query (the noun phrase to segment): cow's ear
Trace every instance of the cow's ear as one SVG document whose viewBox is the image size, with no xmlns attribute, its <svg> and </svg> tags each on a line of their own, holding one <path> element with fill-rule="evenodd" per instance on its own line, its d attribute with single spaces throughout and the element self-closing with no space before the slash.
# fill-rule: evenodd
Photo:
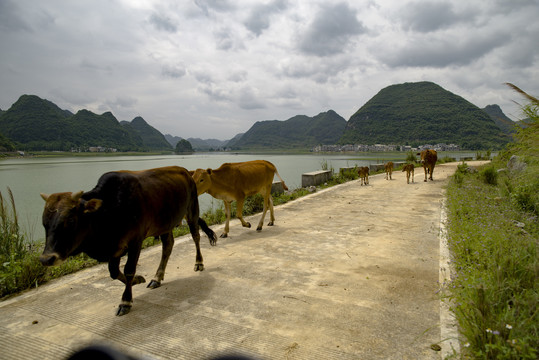
<svg viewBox="0 0 539 360">
<path fill-rule="evenodd" d="M 92 199 L 84 203 L 84 213 L 92 213 L 97 211 L 102 205 L 102 200 L 98 199 Z"/>
<path fill-rule="evenodd" d="M 212 172 L 212 170 L 213 169 L 209 168 L 208 167 L 207 172 L 210 176 Z"/>
<path fill-rule="evenodd" d="M 40 193 L 40 197 L 41 196 L 43 200 L 47 201 L 47 199 L 48 199 L 50 195 L 44 193 Z"/>
</svg>

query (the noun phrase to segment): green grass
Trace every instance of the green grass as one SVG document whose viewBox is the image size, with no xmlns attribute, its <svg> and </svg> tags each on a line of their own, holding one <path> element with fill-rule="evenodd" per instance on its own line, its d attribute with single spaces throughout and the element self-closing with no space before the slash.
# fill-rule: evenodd
<svg viewBox="0 0 539 360">
<path fill-rule="evenodd" d="M 458 323 L 460 333 L 463 338 L 461 358 L 486 359 L 536 359 L 539 355 L 539 323 L 537 306 L 539 302 L 539 175 L 539 122 L 536 111 L 529 113 L 531 120 L 529 127 L 519 132 L 514 143 L 507 146 L 491 163 L 475 172 L 462 162 L 450 181 L 447 193 L 448 223 L 448 239 L 454 271 L 450 283 L 443 285 Z M 517 156 L 517 166 L 510 167 L 508 161 L 513 155 Z"/>
</svg>

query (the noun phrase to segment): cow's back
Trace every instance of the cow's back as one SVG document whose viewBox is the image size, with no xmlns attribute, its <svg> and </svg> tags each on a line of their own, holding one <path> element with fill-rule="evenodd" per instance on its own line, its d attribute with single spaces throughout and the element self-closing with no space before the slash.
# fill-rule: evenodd
<svg viewBox="0 0 539 360">
<path fill-rule="evenodd" d="M 99 224 L 99 228 L 109 228 L 110 238 L 122 238 L 128 233 L 139 232 L 145 237 L 160 235 L 178 225 L 197 195 L 194 182 L 187 171 L 180 167 L 165 167 L 141 171 L 119 171 L 106 173 L 99 180 L 95 188 L 83 195 L 83 199 L 88 200 L 95 198 L 103 200 L 102 210 L 98 219 L 93 219 Z"/>
<path fill-rule="evenodd" d="M 223 163 L 218 169 L 213 170 L 212 177 L 213 186 L 219 187 L 220 185 L 232 188 L 236 190 L 240 190 L 247 196 L 255 194 L 259 192 L 261 188 L 273 182 L 274 174 L 276 170 L 275 166 L 270 162 L 263 160 L 257 160 L 253 161 L 232 163 Z M 213 179 L 219 179 L 218 183 Z"/>
</svg>

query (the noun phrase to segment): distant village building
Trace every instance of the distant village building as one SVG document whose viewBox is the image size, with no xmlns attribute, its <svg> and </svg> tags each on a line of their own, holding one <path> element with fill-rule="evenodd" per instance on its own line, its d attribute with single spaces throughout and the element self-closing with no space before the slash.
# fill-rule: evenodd
<svg viewBox="0 0 539 360">
<path fill-rule="evenodd" d="M 332 144 L 334 145 L 318 145 L 311 149 L 312 152 L 383 152 L 389 152 L 400 151 L 404 152 L 415 151 L 420 151 L 426 149 L 434 149 L 438 151 L 459 151 L 461 146 L 454 144 L 438 144 L 434 145 L 428 144 L 422 145 L 417 148 L 414 148 L 408 145 L 396 145 L 376 144 L 372 145 L 356 144 L 338 145 Z"/>
<path fill-rule="evenodd" d="M 115 148 L 107 148 L 99 146 L 95 147 L 89 147 L 88 150 L 90 152 L 117 152 L 117 149 Z"/>
</svg>

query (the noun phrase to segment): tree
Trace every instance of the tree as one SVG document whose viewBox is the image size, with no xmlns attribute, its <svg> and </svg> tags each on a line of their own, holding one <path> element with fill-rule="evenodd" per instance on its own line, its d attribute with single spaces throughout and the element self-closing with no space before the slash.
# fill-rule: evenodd
<svg viewBox="0 0 539 360">
<path fill-rule="evenodd" d="M 181 139 L 176 145 L 175 149 L 175 153 L 181 153 L 186 154 L 186 153 L 190 154 L 194 152 L 192 146 L 190 142 L 184 139 Z"/>
</svg>

